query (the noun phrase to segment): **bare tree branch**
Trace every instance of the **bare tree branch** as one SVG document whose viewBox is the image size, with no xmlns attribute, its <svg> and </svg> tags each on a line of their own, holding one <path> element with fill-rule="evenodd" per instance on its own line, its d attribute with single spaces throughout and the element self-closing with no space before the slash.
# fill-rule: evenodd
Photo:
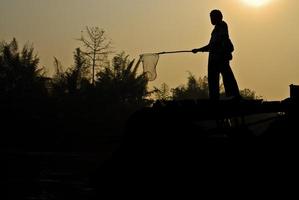
<svg viewBox="0 0 299 200">
<path fill-rule="evenodd" d="M 104 30 L 99 28 L 100 27 L 90 27 L 86 26 L 86 36 L 85 38 L 82 32 L 80 40 L 79 38 L 78 40 L 83 43 L 84 48 L 85 46 L 85 51 L 82 51 L 82 54 L 86 56 L 87 58 L 91 60 L 92 66 L 92 82 L 94 85 L 95 79 L 95 67 L 98 66 L 102 66 L 98 63 L 106 61 L 105 60 L 105 58 L 99 58 L 99 56 L 104 56 L 114 52 L 110 51 L 111 45 L 111 41 L 106 38 L 105 36 L 105 32 Z"/>
</svg>

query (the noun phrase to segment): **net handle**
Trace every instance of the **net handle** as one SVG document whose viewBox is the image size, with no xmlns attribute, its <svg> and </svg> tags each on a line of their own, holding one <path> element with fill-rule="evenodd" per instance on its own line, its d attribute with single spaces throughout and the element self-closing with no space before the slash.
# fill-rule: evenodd
<svg viewBox="0 0 299 200">
<path fill-rule="evenodd" d="M 180 51 L 170 51 L 164 52 L 154 53 L 144 54 L 140 54 L 140 58 L 141 57 L 145 55 L 158 55 L 167 54 L 182 53 L 189 53 L 193 51 L 191 50 L 182 50 Z"/>
<path fill-rule="evenodd" d="M 189 53 L 193 51 L 191 50 L 184 50 L 182 51 L 172 51 L 166 52 L 162 52 L 156 53 L 160 55 L 163 54 L 167 54 L 180 53 Z"/>
</svg>

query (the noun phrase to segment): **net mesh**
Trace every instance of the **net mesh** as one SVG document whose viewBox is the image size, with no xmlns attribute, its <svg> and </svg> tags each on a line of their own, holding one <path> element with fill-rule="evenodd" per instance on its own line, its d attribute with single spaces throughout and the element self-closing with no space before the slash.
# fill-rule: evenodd
<svg viewBox="0 0 299 200">
<path fill-rule="evenodd" d="M 149 81 L 151 81 L 155 80 L 157 76 L 156 69 L 157 64 L 159 59 L 159 54 L 143 54 L 141 55 L 140 56 L 140 60 L 142 61 L 143 65 L 143 71 L 146 75 Z"/>
</svg>

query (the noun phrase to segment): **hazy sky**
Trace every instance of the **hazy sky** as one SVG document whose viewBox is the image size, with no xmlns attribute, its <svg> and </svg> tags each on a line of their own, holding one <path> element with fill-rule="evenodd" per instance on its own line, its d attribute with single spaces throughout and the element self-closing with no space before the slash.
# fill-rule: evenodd
<svg viewBox="0 0 299 200">
<path fill-rule="evenodd" d="M 265 5 L 258 7 L 249 5 L 243 0 L 0 0 L 0 40 L 10 41 L 15 36 L 21 45 L 27 42 L 33 43 L 36 50 L 41 60 L 41 64 L 48 70 L 49 74 L 53 71 L 53 56 L 57 57 L 65 67 L 72 65 L 73 50 L 81 44 L 75 39 L 80 37 L 80 32 L 87 26 L 97 26 L 104 29 L 113 43 L 114 51 L 119 52 L 123 50 L 130 55 L 130 59 L 137 58 L 139 54 L 153 52 L 191 49 L 202 46 L 208 43 L 212 29 L 209 18 L 210 9 L 218 8 L 223 12 L 224 20 L 228 23 L 231 38 L 235 46 L 234 59 L 231 64 L 241 89 L 248 88 L 254 90 L 266 100 L 280 100 L 289 96 L 289 84 L 299 84 L 299 1 L 295 0 L 271 0 Z M 165 55 L 161 56 L 157 67 L 158 77 L 150 86 L 160 86 L 164 81 L 171 87 L 175 87 L 186 82 L 189 71 L 197 77 L 207 75 L 207 54 L 187 54 Z"/>
</svg>

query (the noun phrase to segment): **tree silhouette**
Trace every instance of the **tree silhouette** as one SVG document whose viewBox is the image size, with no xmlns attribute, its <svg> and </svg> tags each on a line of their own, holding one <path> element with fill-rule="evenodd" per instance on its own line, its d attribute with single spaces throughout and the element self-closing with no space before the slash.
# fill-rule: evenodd
<svg viewBox="0 0 299 200">
<path fill-rule="evenodd" d="M 10 43 L 2 42 L 0 50 L 0 91 L 1 95 L 9 96 L 14 97 L 25 97 L 42 96 L 47 94 L 46 85 L 46 79 L 43 73 L 43 68 L 38 66 L 39 62 L 38 56 L 34 54 L 34 47 L 26 44 L 23 48 L 21 52 L 19 52 L 18 41 L 14 38 Z"/>
<path fill-rule="evenodd" d="M 63 70 L 63 68 L 61 63 L 55 56 L 54 59 L 54 63 L 55 73 L 53 76 L 51 83 L 52 88 L 51 93 L 54 96 L 61 96 L 65 95 L 67 86 L 66 81 L 65 73 Z"/>
<path fill-rule="evenodd" d="M 256 92 L 247 88 L 246 88 L 242 90 L 241 89 L 240 93 L 243 98 L 246 99 L 252 100 L 261 98 L 261 96 L 256 95 Z"/>
<path fill-rule="evenodd" d="M 173 99 L 175 100 L 194 99 L 207 99 L 208 97 L 208 80 L 206 76 L 203 78 L 198 78 L 200 79 L 196 80 L 195 76 L 190 73 L 189 74 L 187 84 L 186 86 L 184 85 L 177 87 L 171 90 L 172 91 Z"/>
<path fill-rule="evenodd" d="M 161 100 L 171 100 L 172 98 L 170 93 L 170 89 L 168 85 L 166 83 L 162 83 L 161 87 L 160 88 L 154 87 L 154 94 L 156 99 Z"/>
<path fill-rule="evenodd" d="M 85 37 L 82 30 L 81 34 L 81 38 L 77 40 L 82 42 L 85 49 L 85 50 L 81 52 L 88 57 L 91 61 L 92 65 L 91 64 L 92 70 L 92 83 L 94 86 L 95 80 L 95 76 L 96 72 L 95 71 L 97 66 L 100 66 L 100 63 L 103 62 L 107 61 L 107 57 L 109 53 L 113 53 L 110 51 L 111 45 L 111 41 L 106 38 L 105 36 L 105 32 L 104 30 L 99 28 L 100 27 L 88 27 L 87 25 L 86 30 L 87 36 Z"/>
<path fill-rule="evenodd" d="M 188 80 L 186 85 L 182 85 L 175 88 L 171 89 L 172 93 L 172 97 L 174 100 L 195 99 L 208 99 L 209 95 L 208 80 L 207 75 L 202 78 L 200 77 L 197 81 L 195 77 L 195 76 L 190 73 L 189 72 Z M 241 96 L 245 99 L 253 100 L 256 99 L 261 98 L 261 96 L 257 96 L 255 91 L 246 88 L 240 91 Z M 221 96 L 225 96 L 225 94 L 223 84 L 221 84 L 220 87 Z"/>
<path fill-rule="evenodd" d="M 88 66 L 88 62 L 86 58 L 83 56 L 81 51 L 80 48 L 77 48 L 74 53 L 74 66 L 71 68 L 66 72 L 66 81 L 68 90 L 70 94 L 76 94 L 81 88 L 82 82 L 84 82 L 85 78 L 87 75 L 88 74 L 87 70 Z"/>
<path fill-rule="evenodd" d="M 82 53 L 80 49 L 81 48 L 76 48 L 75 52 L 74 53 L 74 65 L 70 68 L 65 71 L 64 71 L 60 61 L 56 58 L 54 56 L 54 65 L 56 72 L 52 80 L 53 90 L 55 95 L 58 96 L 66 94 L 72 94 L 70 95 L 78 94 L 80 90 L 84 87 L 87 81 L 88 71 L 87 72 L 88 66 L 88 61 Z"/>
<path fill-rule="evenodd" d="M 100 93 L 104 99 L 112 102 L 127 103 L 137 103 L 137 104 L 145 102 L 145 98 L 148 94 L 147 89 L 147 79 L 143 74 L 138 76 L 137 71 L 139 63 L 134 66 L 134 60 L 132 61 L 129 60 L 129 56 L 122 52 L 114 57 L 112 62 L 112 66 L 108 65 L 101 71 L 97 75 L 96 88 Z"/>
</svg>

